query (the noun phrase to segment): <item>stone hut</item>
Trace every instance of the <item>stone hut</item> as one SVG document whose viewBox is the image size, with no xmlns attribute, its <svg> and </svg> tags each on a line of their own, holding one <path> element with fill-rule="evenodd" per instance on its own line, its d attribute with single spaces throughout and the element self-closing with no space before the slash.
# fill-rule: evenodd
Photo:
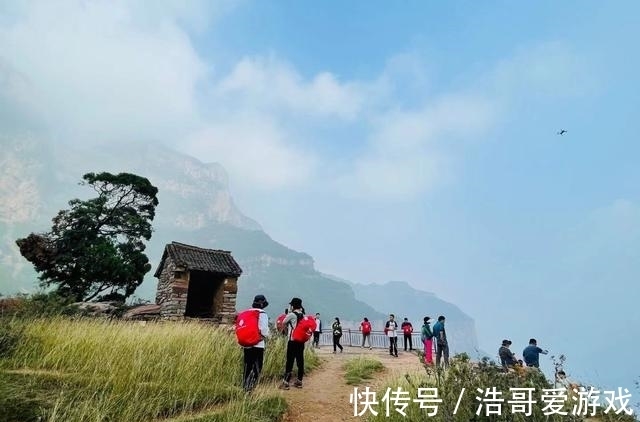
<svg viewBox="0 0 640 422">
<path fill-rule="evenodd" d="M 207 249 L 175 242 L 166 245 L 160 263 L 154 275 L 159 279 L 156 297 L 156 303 L 159 307 L 160 317 L 175 319 L 186 317 L 191 318 L 208 318 L 220 323 L 233 323 L 236 312 L 237 279 L 243 271 L 228 251 Z"/>
</svg>

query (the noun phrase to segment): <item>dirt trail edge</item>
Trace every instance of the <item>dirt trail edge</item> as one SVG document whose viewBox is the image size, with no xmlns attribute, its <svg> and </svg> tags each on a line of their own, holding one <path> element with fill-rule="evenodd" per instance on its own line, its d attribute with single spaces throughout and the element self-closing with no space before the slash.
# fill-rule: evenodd
<svg viewBox="0 0 640 422">
<path fill-rule="evenodd" d="M 291 390 L 281 391 L 289 405 L 289 409 L 283 420 L 287 422 L 314 421 L 312 422 L 350 421 L 363 418 L 353 416 L 354 411 L 353 406 L 349 401 L 350 394 L 354 391 L 354 385 L 347 385 L 344 376 L 345 372 L 343 368 L 344 363 L 351 359 L 361 356 L 369 357 L 380 361 L 385 367 L 384 372 L 375 374 L 373 379 L 364 381 L 357 387 L 361 390 L 368 386 L 374 391 L 381 395 L 380 386 L 387 379 L 396 375 L 408 372 L 412 373 L 423 370 L 415 353 L 407 352 L 399 352 L 399 358 L 391 357 L 386 350 L 380 349 L 369 350 L 356 347 L 344 347 L 344 353 L 332 354 L 332 349 L 329 345 L 316 350 L 323 361 L 322 365 L 304 378 L 304 385 L 302 389 L 296 389 L 291 384 Z"/>
</svg>

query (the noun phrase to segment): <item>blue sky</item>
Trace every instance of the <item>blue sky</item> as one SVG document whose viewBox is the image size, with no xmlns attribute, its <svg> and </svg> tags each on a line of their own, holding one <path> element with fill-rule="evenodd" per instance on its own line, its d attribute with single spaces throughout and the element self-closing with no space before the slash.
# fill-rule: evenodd
<svg viewBox="0 0 640 422">
<path fill-rule="evenodd" d="M 259 221 L 274 239 L 315 256 L 317 269 L 359 282 L 405 280 L 454 303 L 475 318 L 482 349 L 494 351 L 502 338 L 512 338 L 518 350 L 532 335 L 553 352 L 567 354 L 575 376 L 628 389 L 640 371 L 633 351 L 638 348 L 640 252 L 640 144 L 637 140 L 640 99 L 638 41 L 640 37 L 640 3 L 582 1 L 496 2 L 282 2 L 245 0 L 213 2 L 29 2 L 0 5 L 0 106 L 45 126 L 50 137 L 67 142 L 143 139 L 167 143 L 207 161 L 220 162 L 229 172 L 233 195 L 241 210 Z"/>
</svg>

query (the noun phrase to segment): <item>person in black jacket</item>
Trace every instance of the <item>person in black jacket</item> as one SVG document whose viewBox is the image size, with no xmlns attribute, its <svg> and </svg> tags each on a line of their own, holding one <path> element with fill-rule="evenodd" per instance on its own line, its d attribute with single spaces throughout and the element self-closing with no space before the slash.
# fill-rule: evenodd
<svg viewBox="0 0 640 422">
<path fill-rule="evenodd" d="M 339 318 L 337 317 L 336 316 L 334 323 L 332 324 L 333 344 L 333 349 L 334 349 L 333 353 L 335 354 L 337 350 L 336 348 L 339 348 L 341 353 L 343 352 L 343 347 L 340 343 L 340 339 L 342 336 L 342 329 Z"/>
<path fill-rule="evenodd" d="M 305 343 L 293 340 L 293 333 L 297 324 L 304 316 L 304 310 L 301 299 L 294 297 L 290 302 L 291 312 L 289 312 L 283 322 L 288 330 L 288 339 L 286 351 L 286 356 L 285 371 L 282 383 L 279 386 L 280 389 L 289 390 L 291 381 L 294 362 L 297 364 L 297 378 L 294 383 L 294 387 L 298 388 L 302 388 L 302 382 L 304 374 L 304 349 Z"/>
</svg>

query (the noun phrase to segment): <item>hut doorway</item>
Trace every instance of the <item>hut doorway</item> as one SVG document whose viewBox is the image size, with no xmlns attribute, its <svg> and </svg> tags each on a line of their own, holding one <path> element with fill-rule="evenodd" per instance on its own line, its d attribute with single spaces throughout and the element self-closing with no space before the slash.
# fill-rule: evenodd
<svg viewBox="0 0 640 422">
<path fill-rule="evenodd" d="M 218 311 L 221 304 L 221 298 L 217 298 L 222 291 L 222 287 L 224 280 L 224 276 L 219 276 L 204 271 L 190 270 L 185 316 L 196 318 L 213 318 Z"/>
</svg>

